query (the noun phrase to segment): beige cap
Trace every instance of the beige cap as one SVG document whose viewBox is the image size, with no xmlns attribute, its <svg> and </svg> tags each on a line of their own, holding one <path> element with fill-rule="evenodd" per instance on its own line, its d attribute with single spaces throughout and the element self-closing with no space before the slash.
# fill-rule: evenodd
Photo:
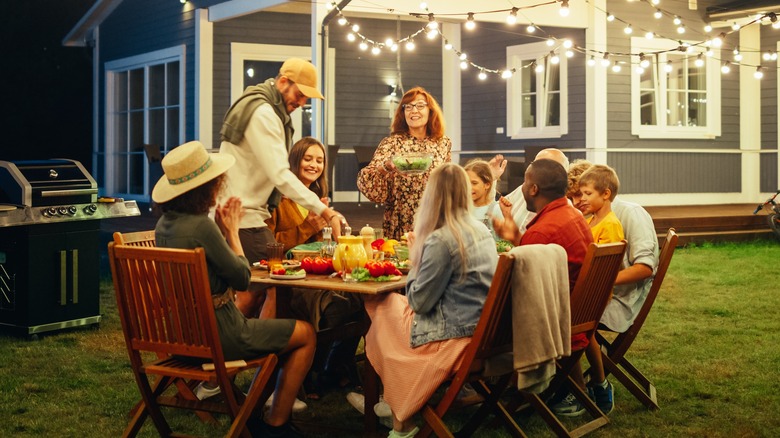
<svg viewBox="0 0 780 438">
<path fill-rule="evenodd" d="M 301 92 L 307 97 L 312 98 L 324 99 L 324 96 L 317 90 L 317 71 L 314 65 L 308 61 L 298 58 L 290 58 L 284 62 L 280 69 L 279 74 L 286 77 L 296 84 Z"/>
</svg>

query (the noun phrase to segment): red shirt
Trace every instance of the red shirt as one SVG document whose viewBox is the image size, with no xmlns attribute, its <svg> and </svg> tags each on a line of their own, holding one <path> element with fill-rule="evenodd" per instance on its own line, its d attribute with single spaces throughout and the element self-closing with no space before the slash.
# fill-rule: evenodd
<svg viewBox="0 0 780 438">
<path fill-rule="evenodd" d="M 551 202 L 542 209 L 528 224 L 527 230 L 521 239 L 520 245 L 535 244 L 549 244 L 554 243 L 563 247 L 567 254 L 569 277 L 570 293 L 576 282 L 588 245 L 593 242 L 593 237 L 589 227 L 582 214 L 569 204 L 565 197 Z"/>
</svg>

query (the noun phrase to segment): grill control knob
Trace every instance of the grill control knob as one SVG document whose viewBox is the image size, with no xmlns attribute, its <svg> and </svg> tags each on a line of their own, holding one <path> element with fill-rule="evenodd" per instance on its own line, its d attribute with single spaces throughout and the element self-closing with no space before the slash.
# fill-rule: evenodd
<svg viewBox="0 0 780 438">
<path fill-rule="evenodd" d="M 72 205 L 67 207 L 68 213 L 69 215 L 74 216 L 77 212 L 77 207 Z"/>
<path fill-rule="evenodd" d="M 57 215 L 57 209 L 54 207 L 50 207 L 42 209 L 42 213 L 44 217 L 53 217 Z"/>
<path fill-rule="evenodd" d="M 95 213 L 97 209 L 97 205 L 93 204 L 91 204 L 84 207 L 83 210 L 86 214 L 91 215 Z"/>
<path fill-rule="evenodd" d="M 63 206 L 61 206 L 57 208 L 57 212 L 59 215 L 63 215 L 63 216 L 68 214 L 68 210 L 67 207 Z"/>
</svg>

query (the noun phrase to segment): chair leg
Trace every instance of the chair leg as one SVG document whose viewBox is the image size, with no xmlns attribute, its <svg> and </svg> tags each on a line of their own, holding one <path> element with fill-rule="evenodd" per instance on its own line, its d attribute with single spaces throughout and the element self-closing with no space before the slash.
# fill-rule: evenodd
<svg viewBox="0 0 780 438">
<path fill-rule="evenodd" d="M 367 357 L 364 363 L 364 374 L 363 378 L 364 400 L 364 433 L 367 435 L 372 435 L 376 433 L 378 419 L 373 408 L 375 404 L 379 402 L 379 377 Z"/>
<path fill-rule="evenodd" d="M 153 387 L 151 386 L 147 375 L 139 372 L 135 375 L 142 398 L 144 408 L 139 410 L 133 418 L 144 419 L 147 414 L 151 417 L 158 431 L 161 436 L 168 436 L 173 432 L 161 412 L 160 407 L 157 403 L 157 397 L 165 391 L 171 383 L 171 377 L 163 376 L 158 378 Z M 126 429 L 126 433 L 136 427 L 131 423 Z M 138 424 L 139 430 L 142 422 Z"/>
<path fill-rule="evenodd" d="M 519 438 L 525 438 L 527 437 L 520 427 L 514 420 L 505 406 L 501 403 L 500 398 L 513 378 L 511 373 L 501 377 L 498 381 L 492 388 L 482 380 L 473 383 L 475 390 L 486 399 L 479 408 L 459 431 L 457 435 L 467 436 L 471 436 L 482 423 L 489 412 L 492 412 L 497 421 L 500 421 L 502 426 L 514 437 Z"/>
<path fill-rule="evenodd" d="M 278 359 L 276 355 L 268 355 L 264 364 L 259 368 L 251 385 L 249 391 L 233 421 L 227 436 L 231 438 L 237 437 L 240 435 L 246 438 L 252 438 L 245 426 L 250 417 L 254 412 L 255 408 L 262 397 L 264 390 L 272 376 L 274 375 L 277 367 Z"/>
<path fill-rule="evenodd" d="M 606 373 L 607 369 L 636 398 L 648 408 L 652 410 L 660 409 L 657 400 L 656 388 L 643 374 L 624 358 L 617 364 L 605 354 L 602 354 L 602 359 Z M 622 370 L 619 365 L 623 367 Z"/>
</svg>

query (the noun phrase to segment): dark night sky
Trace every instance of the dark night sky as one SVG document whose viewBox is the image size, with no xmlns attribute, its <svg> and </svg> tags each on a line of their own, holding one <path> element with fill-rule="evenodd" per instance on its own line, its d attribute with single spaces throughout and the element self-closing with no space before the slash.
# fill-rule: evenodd
<svg viewBox="0 0 780 438">
<path fill-rule="evenodd" d="M 77 159 L 91 170 L 92 128 L 92 50 L 86 47 L 63 47 L 62 40 L 96 0 L 1 0 L 3 14 L 0 17 L 0 33 L 3 43 L 3 65 L 0 69 L 0 82 L 3 88 L 0 127 L 4 137 L 0 141 L 0 160 L 43 159 L 59 157 Z"/>
</svg>

